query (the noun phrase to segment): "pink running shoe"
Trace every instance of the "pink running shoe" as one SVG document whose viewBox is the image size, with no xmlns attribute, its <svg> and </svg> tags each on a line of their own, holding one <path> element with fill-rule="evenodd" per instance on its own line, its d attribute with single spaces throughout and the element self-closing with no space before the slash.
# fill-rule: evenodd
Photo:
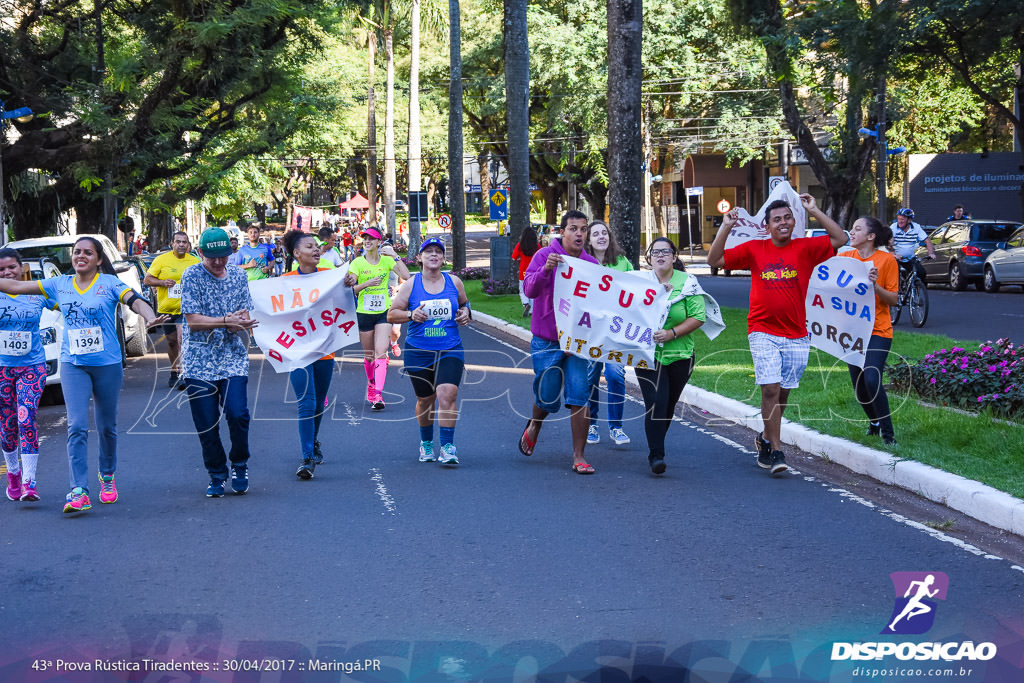
<svg viewBox="0 0 1024 683">
<path fill-rule="evenodd" d="M 36 490 L 36 482 L 33 480 L 28 482 L 23 482 L 21 501 L 24 502 L 32 502 L 39 501 L 40 498 Z"/>
<path fill-rule="evenodd" d="M 391 351 L 392 355 L 396 358 L 401 357 L 401 348 L 395 340 L 390 343 Z"/>
<path fill-rule="evenodd" d="M 91 509 L 91 503 L 87 494 L 81 487 L 76 487 L 66 495 L 66 503 L 64 507 L 64 513 L 72 513 L 79 512 Z"/>
<path fill-rule="evenodd" d="M 101 503 L 108 504 L 118 501 L 118 495 L 113 475 L 99 475 L 100 487 L 100 499 Z"/>
<path fill-rule="evenodd" d="M 6 493 L 9 500 L 13 501 L 17 501 L 21 499 L 22 491 L 22 486 L 21 473 L 12 474 L 8 471 L 7 476 L 8 483 Z"/>
</svg>

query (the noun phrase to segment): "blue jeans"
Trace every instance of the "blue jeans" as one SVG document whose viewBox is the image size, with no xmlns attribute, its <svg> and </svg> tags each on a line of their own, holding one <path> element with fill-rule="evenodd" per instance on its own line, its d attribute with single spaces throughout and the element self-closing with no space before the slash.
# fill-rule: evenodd
<svg viewBox="0 0 1024 683">
<path fill-rule="evenodd" d="M 332 379 L 334 367 L 334 359 L 320 359 L 303 368 L 292 370 L 289 375 L 289 380 L 297 398 L 298 426 L 299 437 L 303 460 L 313 458 L 314 443 L 317 438 L 324 411 L 324 404 Z"/>
<path fill-rule="evenodd" d="M 617 363 L 600 363 L 594 362 L 592 366 L 589 379 L 592 385 L 589 402 L 589 412 L 591 424 L 595 424 L 599 416 L 599 385 L 601 372 L 603 367 L 607 383 L 608 429 L 621 428 L 624 410 L 625 396 L 625 365 Z"/>
<path fill-rule="evenodd" d="M 201 444 L 204 464 L 212 479 L 223 481 L 228 477 L 227 456 L 220 438 L 219 426 L 222 410 L 227 422 L 231 441 L 230 458 L 232 465 L 246 465 L 249 459 L 248 435 L 250 419 L 247 403 L 247 377 L 239 376 L 217 380 L 213 382 L 187 377 L 185 383 L 194 424 Z"/>
<path fill-rule="evenodd" d="M 70 363 L 61 363 L 62 388 L 65 400 L 68 425 L 68 436 L 67 447 L 71 488 L 79 487 L 88 492 L 88 444 L 90 399 L 93 399 L 95 419 L 99 438 L 99 473 L 111 475 L 115 473 L 117 457 L 117 418 L 119 397 L 123 379 L 123 368 L 120 362 L 109 365 L 93 366 L 77 366 Z"/>
<path fill-rule="evenodd" d="M 592 362 L 564 352 L 557 342 L 534 337 L 531 341 L 531 357 L 535 376 L 533 387 L 537 406 L 547 413 L 558 412 L 563 394 L 565 405 L 571 407 L 587 406 L 589 400 L 591 386 L 589 378 L 589 369 Z"/>
</svg>

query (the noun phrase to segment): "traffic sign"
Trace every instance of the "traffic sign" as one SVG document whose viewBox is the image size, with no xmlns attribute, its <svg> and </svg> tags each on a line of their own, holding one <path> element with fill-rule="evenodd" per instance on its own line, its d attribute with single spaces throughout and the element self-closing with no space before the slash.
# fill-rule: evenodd
<svg viewBox="0 0 1024 683">
<path fill-rule="evenodd" d="M 720 213 L 725 214 L 729 212 L 732 207 L 729 201 L 725 199 L 721 199 L 716 206 L 717 209 Z"/>
<path fill-rule="evenodd" d="M 508 216 L 508 199 L 507 190 L 503 189 L 491 189 L 489 200 L 489 216 L 490 220 L 507 220 Z"/>
<path fill-rule="evenodd" d="M 445 213 L 438 215 L 437 220 L 438 224 L 443 230 L 447 230 L 451 227 L 452 221 L 450 214 Z"/>
<path fill-rule="evenodd" d="M 701 196 L 704 194 L 704 190 L 703 186 L 693 187 L 687 188 L 687 196 Z"/>
</svg>

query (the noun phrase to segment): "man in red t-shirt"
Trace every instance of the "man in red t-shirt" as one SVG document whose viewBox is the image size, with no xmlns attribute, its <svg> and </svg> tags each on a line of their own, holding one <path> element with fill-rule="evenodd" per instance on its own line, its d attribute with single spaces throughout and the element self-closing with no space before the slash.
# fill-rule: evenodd
<svg viewBox="0 0 1024 683">
<path fill-rule="evenodd" d="M 725 215 L 720 229 L 709 250 L 708 263 L 713 268 L 751 271 L 750 307 L 748 317 L 748 337 L 754 364 L 755 380 L 761 389 L 761 410 L 765 430 L 755 438 L 758 465 L 775 475 L 788 470 L 781 448 L 781 420 L 787 404 L 790 390 L 797 387 L 808 361 L 810 340 L 806 327 L 805 298 L 813 268 L 834 255 L 838 247 L 846 244 L 848 237 L 839 225 L 817 208 L 815 200 L 809 194 L 800 195 L 802 205 L 828 232 L 827 236 L 792 239 L 796 222 L 789 204 L 782 200 L 774 201 L 767 207 L 764 219 L 770 235 L 769 239 L 748 241 L 726 250 L 726 241 L 739 216 L 735 208 Z"/>
</svg>

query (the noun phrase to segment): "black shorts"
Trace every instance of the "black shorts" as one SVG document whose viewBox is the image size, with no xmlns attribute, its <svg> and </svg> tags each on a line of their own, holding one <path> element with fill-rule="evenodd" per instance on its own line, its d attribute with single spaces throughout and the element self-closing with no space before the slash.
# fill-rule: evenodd
<svg viewBox="0 0 1024 683">
<path fill-rule="evenodd" d="M 160 315 L 169 315 L 171 320 L 159 326 L 162 332 L 166 335 L 176 335 L 177 327 L 185 322 L 182 314 L 157 314 Z"/>
<path fill-rule="evenodd" d="M 378 324 L 387 324 L 387 311 L 380 313 L 361 313 L 357 312 L 357 322 L 359 331 L 364 332 L 373 331 Z"/>
<path fill-rule="evenodd" d="M 461 346 L 454 349 L 437 351 L 420 349 L 406 344 L 404 356 L 404 368 L 412 383 L 415 395 L 420 398 L 426 398 L 436 393 L 436 387 L 443 384 L 460 385 L 464 370 L 464 351 Z"/>
</svg>

